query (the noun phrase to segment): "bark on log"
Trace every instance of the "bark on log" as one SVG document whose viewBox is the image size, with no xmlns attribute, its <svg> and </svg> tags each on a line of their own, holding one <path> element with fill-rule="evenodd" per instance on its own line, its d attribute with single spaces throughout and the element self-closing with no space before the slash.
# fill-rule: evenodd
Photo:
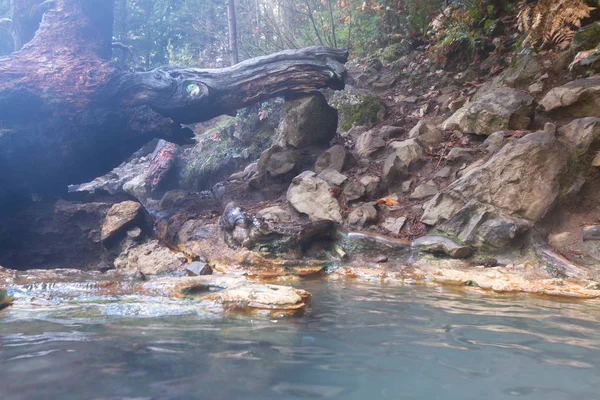
<svg viewBox="0 0 600 400">
<path fill-rule="evenodd" d="M 0 209 L 9 201 L 21 203 L 23 196 L 33 192 L 43 194 L 66 190 L 66 185 L 92 179 L 113 168 L 135 150 L 154 137 L 161 137 L 174 142 L 180 142 L 192 133 L 182 129 L 180 123 L 204 121 L 222 114 L 234 114 L 235 110 L 272 97 L 326 88 L 343 89 L 347 51 L 318 47 L 284 52 L 243 62 L 230 68 L 211 70 L 192 68 L 163 67 L 147 72 L 127 72 L 117 69 L 110 61 L 112 41 L 113 2 L 105 0 L 55 0 L 39 2 L 46 11 L 35 37 L 19 51 L 6 57 L 0 57 L 0 189 Z M 20 0 L 29 3 L 34 0 Z"/>
</svg>

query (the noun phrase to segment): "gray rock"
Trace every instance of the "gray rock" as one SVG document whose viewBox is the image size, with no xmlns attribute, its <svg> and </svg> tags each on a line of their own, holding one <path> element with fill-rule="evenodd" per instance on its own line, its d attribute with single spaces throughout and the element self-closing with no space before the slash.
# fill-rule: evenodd
<svg viewBox="0 0 600 400">
<path fill-rule="evenodd" d="M 514 130 L 527 129 L 531 123 L 534 112 L 534 98 L 529 95 L 513 89 L 507 88 L 497 88 L 485 94 L 484 94 L 476 100 L 464 106 L 460 109 L 444 123 L 444 129 L 458 129 L 464 133 L 488 135 L 500 130 Z"/>
<path fill-rule="evenodd" d="M 304 148 L 311 145 L 326 144 L 335 136 L 338 118 L 337 111 L 328 105 L 324 96 L 320 93 L 316 93 L 308 96 L 293 100 L 286 100 L 284 106 L 283 119 L 280 126 L 279 131 L 273 143 L 282 147 Z"/>
<path fill-rule="evenodd" d="M 600 225 L 595 225 L 593 226 L 585 226 L 583 229 L 583 239 L 584 241 L 593 240 L 595 241 L 600 240 Z"/>
<path fill-rule="evenodd" d="M 516 65 L 510 68 L 505 72 L 503 74 L 502 79 L 508 86 L 517 87 L 528 85 L 542 72 L 542 66 L 536 57 L 532 55 L 526 55 L 519 58 Z"/>
<path fill-rule="evenodd" d="M 424 162 L 425 156 L 423 148 L 419 142 L 415 139 L 407 139 L 409 140 L 391 142 L 388 146 L 389 153 L 395 155 L 407 166 L 409 171 L 413 171 L 419 168 L 422 164 Z"/>
<path fill-rule="evenodd" d="M 464 148 L 456 147 L 451 149 L 447 157 L 447 161 L 453 163 L 461 163 L 473 161 L 478 150 L 476 149 Z"/>
<path fill-rule="evenodd" d="M 189 277 L 190 276 L 211 275 L 213 271 L 207 263 L 199 261 L 198 261 L 190 263 L 186 267 L 186 273 Z"/>
<path fill-rule="evenodd" d="M 344 185 L 343 192 L 346 201 L 350 202 L 362 198 L 365 194 L 365 188 L 360 182 L 354 181 L 350 181 Z"/>
<path fill-rule="evenodd" d="M 401 230 L 406 222 L 407 219 L 404 217 L 400 217 L 398 218 L 386 218 L 382 225 L 384 229 L 385 229 L 395 234 L 399 234 Z"/>
<path fill-rule="evenodd" d="M 345 182 L 346 182 L 348 178 L 344 175 L 340 173 L 333 169 L 326 169 L 319 173 L 318 177 L 326 181 L 328 184 L 336 186 L 340 186 Z"/>
<path fill-rule="evenodd" d="M 391 190 L 400 186 L 403 180 L 409 176 L 408 167 L 400 158 L 397 154 L 390 154 L 386 159 L 383 166 L 382 178 L 387 187 Z"/>
<path fill-rule="evenodd" d="M 409 139 L 418 139 L 423 142 L 430 145 L 435 145 L 439 144 L 442 140 L 442 135 L 440 129 L 424 120 L 421 120 L 409 133 Z"/>
<path fill-rule="evenodd" d="M 450 167 L 446 166 L 447 167 L 444 167 L 437 172 L 435 176 L 437 178 L 447 179 L 448 178 L 452 175 L 452 170 Z"/>
<path fill-rule="evenodd" d="M 260 210 L 258 213 L 259 216 L 268 221 L 279 223 L 287 223 L 291 222 L 292 218 L 291 217 L 290 212 L 279 206 L 273 206 Z"/>
<path fill-rule="evenodd" d="M 542 93 L 544 89 L 544 85 L 543 82 L 539 81 L 532 84 L 528 87 L 528 91 L 532 94 L 535 95 L 540 94 Z"/>
<path fill-rule="evenodd" d="M 364 157 L 369 157 L 376 152 L 385 148 L 386 144 L 386 140 L 378 129 L 372 129 L 360 135 L 357 140 L 355 147 L 357 152 L 359 156 Z"/>
<path fill-rule="evenodd" d="M 347 167 L 351 166 L 353 160 L 352 157 L 345 148 L 344 146 L 340 145 L 334 145 L 319 156 L 315 164 L 315 172 L 319 173 L 326 169 L 332 169 L 340 172 Z"/>
<path fill-rule="evenodd" d="M 504 131 L 499 131 L 493 133 L 487 137 L 485 141 L 482 143 L 481 148 L 484 151 L 490 154 L 494 154 L 504 146 L 507 142 L 505 138 L 506 134 Z"/>
<path fill-rule="evenodd" d="M 347 223 L 358 227 L 363 227 L 373 223 L 377 221 L 377 210 L 371 203 L 367 203 L 356 207 L 352 210 L 348 216 Z"/>
<path fill-rule="evenodd" d="M 566 139 L 570 146 L 575 150 L 578 155 L 582 155 L 588 152 L 589 148 L 596 142 L 600 143 L 600 118 L 595 118 L 592 117 L 588 118 L 577 119 L 559 129 L 559 134 L 562 138 Z"/>
<path fill-rule="evenodd" d="M 409 197 L 409 199 L 414 200 L 420 200 L 428 198 L 433 196 L 437 194 L 438 190 L 437 185 L 433 181 L 429 181 L 429 182 L 421 184 L 422 185 L 417 186 L 413 192 Z"/>
<path fill-rule="evenodd" d="M 349 130 L 354 126 L 366 126 L 370 128 L 383 121 L 387 113 L 387 108 L 382 100 L 374 93 L 366 90 L 347 87 L 342 91 L 336 91 L 330 99 L 330 104 L 338 110 L 339 118 L 338 128 L 341 134 Z"/>
<path fill-rule="evenodd" d="M 288 149 L 277 145 L 273 145 L 268 149 L 262 152 L 257 165 L 258 173 L 255 177 L 255 179 L 260 179 L 260 177 L 267 176 L 273 178 L 285 175 L 294 172 L 298 165 L 298 161 L 300 154 L 298 150 Z"/>
<path fill-rule="evenodd" d="M 495 247 L 503 247 L 509 244 L 521 233 L 528 229 L 548 212 L 561 192 L 561 181 L 568 168 L 569 153 L 564 151 L 564 146 L 556 138 L 552 131 L 540 131 L 508 144 L 488 161 L 451 184 L 427 203 L 421 221 L 426 224 L 435 226 L 469 244 L 488 244 Z"/>
<path fill-rule="evenodd" d="M 311 171 L 306 171 L 294 178 L 287 192 L 287 200 L 297 211 L 308 215 L 311 221 L 326 220 L 342 223 L 343 219 L 341 213 L 341 209 L 337 200 L 331 196 L 329 183 L 318 177 Z"/>
<path fill-rule="evenodd" d="M 419 238 L 412 242 L 411 247 L 415 248 L 421 251 L 434 254 L 442 254 L 454 258 L 467 258 L 471 256 L 474 250 L 469 246 L 462 245 L 447 237 L 436 235 L 426 236 Z"/>
<path fill-rule="evenodd" d="M 413 181 L 414 180 L 406 180 L 402 182 L 401 189 L 402 193 L 406 193 L 410 192 Z"/>
<path fill-rule="evenodd" d="M 567 116 L 579 118 L 592 117 L 600 117 L 600 77 L 595 76 L 590 78 L 573 81 L 561 86 L 551 89 L 541 101 L 540 106 L 547 112 L 561 116 Z"/>
<path fill-rule="evenodd" d="M 368 196 L 376 196 L 379 190 L 381 180 L 378 176 L 367 175 L 362 177 L 359 180 L 361 184 L 365 187 L 365 194 Z"/>
</svg>

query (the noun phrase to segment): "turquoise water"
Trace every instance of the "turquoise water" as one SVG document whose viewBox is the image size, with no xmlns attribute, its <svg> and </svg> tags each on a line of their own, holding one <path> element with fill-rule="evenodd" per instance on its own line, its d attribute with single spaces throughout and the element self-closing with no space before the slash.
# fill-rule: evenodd
<svg viewBox="0 0 600 400">
<path fill-rule="evenodd" d="M 91 317 L 76 308 L 43 311 L 19 307 L 0 313 L 0 400 L 63 399 L 128 400 L 155 399 L 441 399 L 448 400 L 479 399 L 600 399 L 600 304 L 545 299 L 528 296 L 499 296 L 441 288 L 407 287 L 397 288 L 330 282 L 307 282 L 299 285 L 314 293 L 312 310 L 303 318 L 275 320 L 236 315 L 223 318 L 218 315 L 191 313 L 158 317 L 113 316 L 110 312 Z"/>
</svg>

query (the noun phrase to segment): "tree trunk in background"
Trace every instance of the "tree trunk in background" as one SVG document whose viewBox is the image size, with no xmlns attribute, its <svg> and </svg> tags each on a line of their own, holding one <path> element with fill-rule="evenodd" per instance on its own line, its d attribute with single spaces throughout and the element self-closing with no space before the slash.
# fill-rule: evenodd
<svg viewBox="0 0 600 400">
<path fill-rule="evenodd" d="M 52 7 L 46 13 L 35 37 L 18 52 L 0 58 L 0 174 L 0 211 L 9 211 L 8 205 L 22 206 L 32 194 L 53 195 L 66 191 L 67 185 L 90 180 L 107 172 L 152 138 L 160 137 L 179 144 L 189 140 L 193 133 L 179 124 L 204 121 L 222 114 L 234 114 L 236 109 L 292 92 L 309 92 L 319 88 L 343 89 L 347 51 L 319 47 L 283 52 L 243 62 L 235 66 L 219 70 L 205 70 L 193 68 L 163 67 L 147 72 L 128 72 L 119 70 L 110 62 L 113 18 L 113 2 L 109 0 L 58 0 L 40 3 Z M 15 9 L 33 0 L 15 1 Z"/>
<path fill-rule="evenodd" d="M 237 33 L 237 27 L 235 7 L 235 0 L 227 0 L 228 12 L 228 21 L 229 43 L 229 48 L 232 66 L 238 63 L 238 56 Z"/>
</svg>

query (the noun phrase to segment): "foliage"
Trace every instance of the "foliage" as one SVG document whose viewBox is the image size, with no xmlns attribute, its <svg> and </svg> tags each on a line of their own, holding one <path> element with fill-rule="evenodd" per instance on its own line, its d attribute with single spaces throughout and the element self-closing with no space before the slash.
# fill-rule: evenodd
<svg viewBox="0 0 600 400">
<path fill-rule="evenodd" d="M 543 45 L 552 44 L 564 45 L 570 42 L 576 29 L 581 27 L 581 21 L 590 16 L 590 7 L 582 0 L 540 0 L 534 5 L 525 5 L 518 14 L 518 27 L 523 32 L 527 32 L 527 40 L 533 42 L 541 41 Z"/>
</svg>

